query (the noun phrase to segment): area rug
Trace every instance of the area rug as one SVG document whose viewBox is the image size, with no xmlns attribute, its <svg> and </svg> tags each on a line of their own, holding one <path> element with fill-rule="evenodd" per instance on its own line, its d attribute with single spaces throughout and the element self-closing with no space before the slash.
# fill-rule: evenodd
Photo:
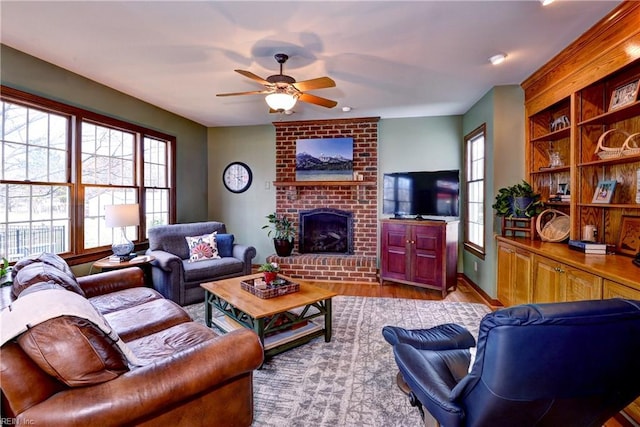
<svg viewBox="0 0 640 427">
<path fill-rule="evenodd" d="M 330 343 L 325 343 L 323 337 L 278 355 L 266 361 L 262 369 L 254 372 L 254 427 L 309 426 L 373 426 L 378 427 L 401 426 L 418 426 L 422 423 L 417 409 L 410 406 L 408 399 L 395 385 L 396 367 L 391 348 L 382 337 L 381 330 L 384 325 L 395 325 L 410 328 L 430 327 L 444 323 L 458 323 L 469 329 L 476 338 L 480 319 L 490 311 L 486 306 L 479 304 L 388 298 L 338 296 L 333 299 L 333 336 Z M 203 323 L 204 315 L 203 303 L 185 307 L 195 320 Z"/>
</svg>

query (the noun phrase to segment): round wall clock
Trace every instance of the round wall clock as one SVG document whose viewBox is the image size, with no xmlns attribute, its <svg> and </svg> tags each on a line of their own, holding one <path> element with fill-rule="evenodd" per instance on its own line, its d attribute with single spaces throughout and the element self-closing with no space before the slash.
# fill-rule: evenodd
<svg viewBox="0 0 640 427">
<path fill-rule="evenodd" d="M 223 176 L 223 183 L 228 190 L 235 193 L 241 193 L 247 190 L 250 186 L 252 182 L 252 172 L 247 164 L 240 162 L 232 162 L 224 169 Z"/>
</svg>

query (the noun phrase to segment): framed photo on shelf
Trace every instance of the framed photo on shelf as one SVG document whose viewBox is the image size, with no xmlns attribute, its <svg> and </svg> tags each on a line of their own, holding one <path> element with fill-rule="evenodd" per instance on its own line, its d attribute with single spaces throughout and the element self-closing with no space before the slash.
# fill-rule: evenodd
<svg viewBox="0 0 640 427">
<path fill-rule="evenodd" d="M 558 187 L 557 194 L 562 195 L 568 195 L 570 194 L 569 185 L 568 183 L 558 183 Z"/>
<path fill-rule="evenodd" d="M 613 110 L 635 102 L 637 98 L 639 90 L 640 84 L 640 80 L 635 80 L 619 87 L 614 90 L 612 94 L 611 99 L 609 110 Z"/>
<path fill-rule="evenodd" d="M 610 203 L 617 183 L 615 180 L 600 180 L 596 188 L 595 192 L 593 196 L 592 203 L 599 203 L 606 204 Z"/>
<path fill-rule="evenodd" d="M 616 250 L 619 253 L 635 256 L 640 250 L 640 217 L 628 216 L 623 215 L 622 218 L 620 233 Z"/>
</svg>

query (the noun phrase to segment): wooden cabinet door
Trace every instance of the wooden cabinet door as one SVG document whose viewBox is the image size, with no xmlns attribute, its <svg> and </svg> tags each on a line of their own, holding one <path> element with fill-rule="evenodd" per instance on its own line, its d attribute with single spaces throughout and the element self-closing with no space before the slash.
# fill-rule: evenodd
<svg viewBox="0 0 640 427">
<path fill-rule="evenodd" d="M 413 256 L 411 258 L 412 265 L 410 270 L 412 274 L 410 280 L 416 282 L 438 287 L 445 286 L 443 276 L 443 258 L 444 254 L 443 239 L 443 228 L 436 226 L 423 226 L 417 225 L 412 227 L 410 242 L 413 247 Z"/>
<path fill-rule="evenodd" d="M 381 268 L 383 277 L 391 279 L 408 280 L 408 254 L 410 247 L 407 226 L 403 224 L 399 224 L 383 223 L 382 228 Z"/>
<path fill-rule="evenodd" d="M 640 300 L 640 291 L 612 281 L 605 278 L 603 286 L 603 299 L 620 298 L 638 300 Z"/>
<path fill-rule="evenodd" d="M 535 256 L 534 265 L 534 275 L 533 294 L 532 303 L 547 303 L 564 301 L 562 277 L 560 273 L 561 269 L 561 264 L 544 257 Z"/>
<path fill-rule="evenodd" d="M 574 301 L 600 299 L 602 298 L 603 282 L 602 278 L 593 274 L 567 266 L 563 266 L 562 269 L 564 277 L 564 283 L 565 295 L 563 301 Z"/>
<path fill-rule="evenodd" d="M 513 288 L 512 295 L 512 301 L 513 305 L 525 304 L 531 302 L 532 295 L 532 259 L 533 257 L 531 253 L 520 249 L 516 249 L 514 257 L 512 284 Z"/>
<path fill-rule="evenodd" d="M 512 305 L 512 299 L 513 267 L 515 252 L 515 248 L 509 245 L 499 242 L 497 252 L 497 296 L 499 301 L 506 307 Z"/>
</svg>

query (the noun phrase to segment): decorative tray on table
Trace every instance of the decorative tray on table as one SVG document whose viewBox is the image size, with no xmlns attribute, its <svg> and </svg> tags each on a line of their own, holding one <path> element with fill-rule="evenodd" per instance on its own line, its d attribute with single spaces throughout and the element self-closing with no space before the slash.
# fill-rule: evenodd
<svg viewBox="0 0 640 427">
<path fill-rule="evenodd" d="M 266 284 L 263 279 L 260 278 L 256 279 L 248 279 L 240 283 L 242 289 L 262 299 L 267 299 L 291 293 L 298 292 L 300 288 L 300 285 L 282 278 L 278 278 L 271 282 L 271 284 Z M 266 288 L 261 288 L 263 284 Z"/>
</svg>

